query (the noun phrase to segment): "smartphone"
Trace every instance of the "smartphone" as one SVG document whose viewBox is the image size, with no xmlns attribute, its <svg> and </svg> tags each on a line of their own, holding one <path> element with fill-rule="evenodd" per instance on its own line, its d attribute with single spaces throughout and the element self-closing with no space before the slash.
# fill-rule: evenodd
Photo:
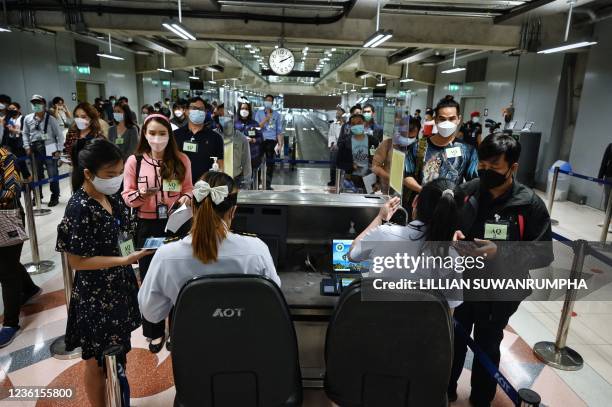
<svg viewBox="0 0 612 407">
<path fill-rule="evenodd" d="M 147 188 L 147 193 L 155 193 L 159 191 L 159 187 L 153 187 L 151 188 Z"/>
<path fill-rule="evenodd" d="M 141 250 L 156 250 L 164 244 L 165 238 L 163 237 L 152 237 L 146 239 L 142 248 L 138 249 Z"/>
</svg>

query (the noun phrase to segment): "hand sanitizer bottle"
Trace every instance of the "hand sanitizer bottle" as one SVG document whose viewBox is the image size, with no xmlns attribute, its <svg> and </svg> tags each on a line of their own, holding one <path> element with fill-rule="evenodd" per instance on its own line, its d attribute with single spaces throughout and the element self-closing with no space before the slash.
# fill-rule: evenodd
<svg viewBox="0 0 612 407">
<path fill-rule="evenodd" d="M 211 157 L 213 156 L 209 157 L 214 161 L 210 170 L 211 171 L 219 172 L 219 166 L 217 162 L 218 157 Z"/>
</svg>

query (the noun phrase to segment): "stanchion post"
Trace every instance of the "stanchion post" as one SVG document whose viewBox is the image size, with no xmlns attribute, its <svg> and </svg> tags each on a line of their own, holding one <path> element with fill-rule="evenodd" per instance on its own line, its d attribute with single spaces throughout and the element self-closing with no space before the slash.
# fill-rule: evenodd
<svg viewBox="0 0 612 407">
<path fill-rule="evenodd" d="M 53 357 L 60 360 L 68 360 L 77 358 L 81 356 L 81 348 L 77 348 L 71 351 L 66 351 L 65 336 L 64 334 L 55 340 L 50 346 L 50 350 Z M 73 274 L 68 260 L 68 256 L 66 253 L 62 253 L 62 268 L 64 283 L 64 291 L 67 309 L 69 308 L 73 283 Z"/>
<path fill-rule="evenodd" d="M 51 209 L 42 209 L 42 203 L 40 193 L 40 189 L 37 185 L 34 189 L 35 199 L 37 208 L 32 212 L 36 216 L 43 216 L 47 215 L 51 213 Z M 32 153 L 31 157 L 30 157 L 32 165 L 32 173 L 33 181 L 35 185 L 40 181 L 38 178 L 38 166 L 37 159 L 35 153 Z"/>
<path fill-rule="evenodd" d="M 25 192 L 24 196 L 25 208 L 25 212 L 28 230 L 32 258 L 32 262 L 24 265 L 29 274 L 39 274 L 47 272 L 54 268 L 54 263 L 51 261 L 41 261 L 39 252 L 36 227 L 35 224 L 34 212 L 32 204 L 30 183 L 25 183 Z"/>
<path fill-rule="evenodd" d="M 611 195 L 608 199 L 605 215 L 604 221 L 602 226 L 602 230 L 600 238 L 600 242 L 602 243 L 606 243 L 608 232 L 609 234 L 609 229 L 611 220 L 612 210 L 612 197 Z"/>
<path fill-rule="evenodd" d="M 261 176 L 262 182 L 261 180 L 263 190 L 266 190 L 267 186 L 267 173 L 268 157 L 264 154 L 265 159 L 263 164 L 261 167 Z M 272 161 L 272 165 L 274 165 L 274 161 Z M 274 158 L 271 159 L 274 160 Z"/>
<path fill-rule="evenodd" d="M 551 218 L 551 224 L 554 225 L 558 225 L 558 221 L 552 218 L 552 212 L 553 206 L 556 190 L 560 168 L 558 167 L 554 167 L 554 173 L 553 178 L 551 184 L 551 189 L 549 192 L 548 207 L 548 211 Z"/>
<path fill-rule="evenodd" d="M 536 356 L 544 363 L 558 369 L 571 371 L 580 370 L 583 366 L 583 358 L 574 350 L 566 346 L 566 340 L 568 335 L 572 312 L 577 293 L 576 288 L 568 288 L 564 302 L 556 338 L 554 343 L 545 341 L 536 343 L 533 350 Z M 588 242 L 584 240 L 576 240 L 574 247 L 574 257 L 569 279 L 573 281 L 580 279 L 588 246 Z"/>
<path fill-rule="evenodd" d="M 120 346 L 112 346 L 104 352 L 104 359 L 106 372 L 105 389 L 106 399 L 105 407 L 122 407 L 122 399 L 121 388 L 119 379 L 119 375 L 116 357 L 121 348 Z"/>
<path fill-rule="evenodd" d="M 337 168 L 336 173 L 336 177 L 335 184 L 336 188 L 335 192 L 336 194 L 340 194 L 341 192 L 342 181 L 343 175 L 343 171 L 339 168 Z"/>
<path fill-rule="evenodd" d="M 518 391 L 519 398 L 519 402 L 518 407 L 539 407 L 541 402 L 541 398 L 539 394 L 534 391 L 530 389 L 523 388 Z"/>
<path fill-rule="evenodd" d="M 253 179 L 253 189 L 257 191 L 258 189 L 259 191 L 259 179 L 260 175 L 261 165 L 256 169 Z"/>
</svg>

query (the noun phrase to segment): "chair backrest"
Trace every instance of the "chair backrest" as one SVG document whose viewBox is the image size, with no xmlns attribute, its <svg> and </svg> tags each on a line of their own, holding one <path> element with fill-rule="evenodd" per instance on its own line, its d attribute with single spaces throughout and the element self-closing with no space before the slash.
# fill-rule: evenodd
<svg viewBox="0 0 612 407">
<path fill-rule="evenodd" d="M 263 276 L 226 274 L 200 277 L 187 282 L 179 294 L 174 311 L 172 325 L 172 359 L 176 393 L 175 406 L 222 407 L 300 406 L 302 399 L 302 386 L 295 332 L 283 294 L 275 283 Z"/>
<path fill-rule="evenodd" d="M 446 300 L 436 294 L 418 291 L 401 293 L 401 301 L 363 301 L 361 295 L 363 282 L 357 282 L 348 287 L 342 294 L 328 327 L 325 352 L 326 366 L 325 389 L 329 398 L 343 407 L 372 407 L 376 406 L 395 407 L 438 407 L 447 406 L 447 389 L 452 364 L 453 326 Z"/>
</svg>

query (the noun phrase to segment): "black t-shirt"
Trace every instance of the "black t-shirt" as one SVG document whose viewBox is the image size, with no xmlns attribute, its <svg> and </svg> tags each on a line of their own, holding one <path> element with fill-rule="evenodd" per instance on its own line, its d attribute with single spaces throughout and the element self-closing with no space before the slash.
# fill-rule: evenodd
<svg viewBox="0 0 612 407">
<path fill-rule="evenodd" d="M 194 184 L 205 173 L 210 170 L 214 161 L 211 157 L 216 157 L 221 161 L 224 157 L 224 144 L 223 137 L 216 131 L 211 128 L 211 123 L 207 122 L 199 132 L 194 135 L 191 131 L 188 126 L 181 127 L 174 132 L 174 136 L 180 151 L 184 152 L 189 158 L 191 162 L 192 176 Z M 193 151 L 192 144 L 197 145 L 197 151 Z"/>
<path fill-rule="evenodd" d="M 477 147 L 477 139 L 478 135 L 482 133 L 482 125 L 479 123 L 474 123 L 470 121 L 465 124 L 464 125 L 461 130 L 463 133 L 463 138 L 460 140 L 465 143 Z"/>
</svg>

